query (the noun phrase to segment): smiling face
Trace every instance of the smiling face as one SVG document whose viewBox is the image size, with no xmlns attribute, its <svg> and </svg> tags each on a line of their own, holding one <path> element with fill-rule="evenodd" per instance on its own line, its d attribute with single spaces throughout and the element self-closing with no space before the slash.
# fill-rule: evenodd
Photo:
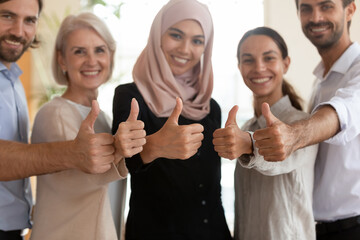
<svg viewBox="0 0 360 240">
<path fill-rule="evenodd" d="M 65 48 L 63 53 L 58 52 L 58 62 L 61 67 L 61 69 L 67 73 L 69 83 L 68 87 L 74 94 L 83 94 L 88 91 L 95 92 L 100 85 L 108 79 L 110 72 L 111 54 L 104 40 L 93 30 L 86 28 L 78 29 L 70 33 L 66 40 Z"/>
<path fill-rule="evenodd" d="M 354 10 L 354 3 L 351 3 L 344 8 L 342 0 L 299 0 L 299 15 L 303 31 L 306 37 L 319 49 L 326 49 L 333 46 L 343 39 L 348 39 L 347 24 L 351 20 Z"/>
<path fill-rule="evenodd" d="M 282 89 L 283 76 L 287 71 L 290 61 L 289 57 L 284 58 L 283 60 L 281 52 L 275 42 L 270 37 L 263 35 L 252 35 L 245 40 L 240 47 L 239 69 L 242 75 L 244 81 L 248 88 L 253 92 L 254 98 L 260 98 L 264 101 L 267 101 L 270 105 L 278 100 L 283 96 Z"/>
<path fill-rule="evenodd" d="M 170 27 L 163 35 L 161 39 L 161 48 L 169 65 L 172 72 L 175 76 L 183 74 L 193 68 L 199 62 L 204 50 L 205 37 L 202 29 L 200 25 L 197 21 L 191 20 L 185 20 L 177 23 Z"/>
<path fill-rule="evenodd" d="M 37 0 L 12 0 L 0 4 L 0 60 L 3 64 L 9 68 L 12 62 L 17 61 L 31 44 L 35 37 L 36 30 L 38 19 L 39 5 Z"/>
</svg>

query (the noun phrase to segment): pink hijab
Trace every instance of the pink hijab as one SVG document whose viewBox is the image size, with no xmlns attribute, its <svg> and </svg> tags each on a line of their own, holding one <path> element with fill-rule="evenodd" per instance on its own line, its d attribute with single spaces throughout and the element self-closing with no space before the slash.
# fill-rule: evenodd
<svg viewBox="0 0 360 240">
<path fill-rule="evenodd" d="M 181 115 L 189 119 L 196 120 L 202 120 L 210 111 L 210 100 L 213 88 L 213 76 L 211 59 L 213 40 L 213 26 L 212 19 L 207 7 L 195 0 L 170 0 L 158 13 L 153 21 L 147 45 L 141 54 L 138 58 L 133 70 L 133 79 L 151 111 L 158 117 L 169 117 L 176 103 L 175 98 L 180 97 L 183 101 L 183 110 Z M 174 76 L 166 60 L 161 48 L 161 38 L 168 28 L 180 21 L 189 19 L 195 20 L 200 23 L 205 35 L 205 49 L 201 61 L 190 71 L 180 76 Z"/>
</svg>

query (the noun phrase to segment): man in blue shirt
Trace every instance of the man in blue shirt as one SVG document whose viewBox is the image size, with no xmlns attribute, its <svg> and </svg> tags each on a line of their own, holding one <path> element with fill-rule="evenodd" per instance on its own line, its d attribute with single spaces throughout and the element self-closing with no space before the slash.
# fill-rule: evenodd
<svg viewBox="0 0 360 240">
<path fill-rule="evenodd" d="M 21 234 L 22 229 L 31 227 L 30 214 L 32 203 L 30 184 L 27 177 L 46 173 L 60 171 L 65 169 L 76 168 L 88 173 L 101 173 L 107 171 L 114 160 L 113 136 L 109 134 L 94 134 L 93 125 L 99 111 L 98 105 L 94 102 L 92 110 L 84 121 L 76 138 L 72 141 L 54 143 L 34 144 L 28 144 L 29 119 L 26 100 L 23 87 L 18 77 L 21 75 L 21 71 L 15 62 L 20 58 L 26 49 L 37 42 L 35 35 L 39 16 L 42 6 L 42 0 L 0 0 L 0 239 L 22 239 Z"/>
</svg>

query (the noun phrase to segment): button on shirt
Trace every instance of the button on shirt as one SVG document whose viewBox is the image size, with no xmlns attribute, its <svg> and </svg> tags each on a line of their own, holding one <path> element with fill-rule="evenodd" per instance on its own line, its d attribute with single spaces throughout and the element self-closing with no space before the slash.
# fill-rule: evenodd
<svg viewBox="0 0 360 240">
<path fill-rule="evenodd" d="M 26 98 L 22 84 L 18 77 L 23 73 L 16 64 L 12 64 L 10 70 L 8 69 L 0 62 L 0 139 L 27 143 L 28 141 L 29 122 Z M 32 204 L 32 197 L 31 193 L 30 182 L 28 178 L 19 180 L 0 182 L 0 229 L 5 231 L 25 229 L 31 226 L 29 218 Z"/>
<path fill-rule="evenodd" d="M 323 77 L 324 67 L 321 62 L 314 71 L 318 82 L 313 97 L 314 101 L 313 104 L 315 112 L 320 106 L 326 105 L 330 105 L 336 110 L 340 123 L 340 132 L 326 141 L 319 144 L 319 149 L 315 167 L 314 202 L 314 211 L 315 219 L 319 221 L 331 221 L 346 218 L 360 214 L 360 47 L 358 43 L 353 43 L 342 55 L 335 63 L 325 77 Z"/>
</svg>

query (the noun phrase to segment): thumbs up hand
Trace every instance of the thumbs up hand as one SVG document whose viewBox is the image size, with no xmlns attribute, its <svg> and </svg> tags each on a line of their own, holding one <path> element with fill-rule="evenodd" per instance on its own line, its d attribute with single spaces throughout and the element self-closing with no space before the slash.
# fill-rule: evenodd
<svg viewBox="0 0 360 240">
<path fill-rule="evenodd" d="M 238 126 L 236 120 L 236 115 L 238 110 L 238 106 L 234 106 L 230 111 L 228 115 L 228 118 L 225 124 L 225 128 L 218 129 L 214 131 L 213 136 L 213 142 L 215 151 L 218 152 L 219 156 L 226 158 L 231 160 L 239 157 L 243 154 L 252 153 L 252 141 L 249 133 L 242 131 Z"/>
<path fill-rule="evenodd" d="M 143 146 L 146 142 L 146 133 L 144 129 L 144 123 L 137 119 L 139 112 L 139 107 L 138 103 L 134 97 L 131 103 L 131 109 L 127 121 L 123 122 L 119 124 L 118 129 L 114 137 L 115 140 L 114 143 L 116 151 L 115 154 L 116 162 L 120 160 L 121 158 L 125 157 L 129 158 L 143 150 Z"/>
<path fill-rule="evenodd" d="M 113 139 L 112 135 L 107 133 L 103 133 L 95 134 L 94 129 L 94 124 L 100 111 L 99 106 L 96 100 L 93 100 L 92 104 L 92 108 L 88 115 L 84 120 L 81 125 L 77 136 L 74 141 L 74 148 L 68 150 L 73 152 L 74 160 L 75 162 L 72 163 L 76 168 L 84 172 L 89 173 L 101 173 L 105 172 L 111 168 L 111 164 L 114 160 L 114 155 Z"/>
<path fill-rule="evenodd" d="M 147 137 L 147 143 L 145 148 L 141 155 L 144 162 L 148 163 L 158 158 L 179 159 L 185 160 L 189 158 L 195 154 L 198 150 L 201 145 L 203 139 L 203 135 L 202 133 L 204 129 L 202 125 L 198 124 L 182 125 L 178 125 L 178 120 L 182 110 L 183 106 L 182 100 L 178 97 L 176 100 L 176 105 L 172 113 L 161 129 L 155 133 Z"/>
<path fill-rule="evenodd" d="M 294 140 L 292 131 L 290 126 L 282 122 L 273 115 L 268 104 L 263 102 L 262 107 L 262 114 L 265 118 L 267 127 L 266 128 L 255 131 L 253 136 L 255 141 L 255 145 L 259 150 L 259 154 L 263 156 L 266 161 L 283 161 L 294 151 L 293 146 L 294 146 L 293 141 Z"/>
</svg>

